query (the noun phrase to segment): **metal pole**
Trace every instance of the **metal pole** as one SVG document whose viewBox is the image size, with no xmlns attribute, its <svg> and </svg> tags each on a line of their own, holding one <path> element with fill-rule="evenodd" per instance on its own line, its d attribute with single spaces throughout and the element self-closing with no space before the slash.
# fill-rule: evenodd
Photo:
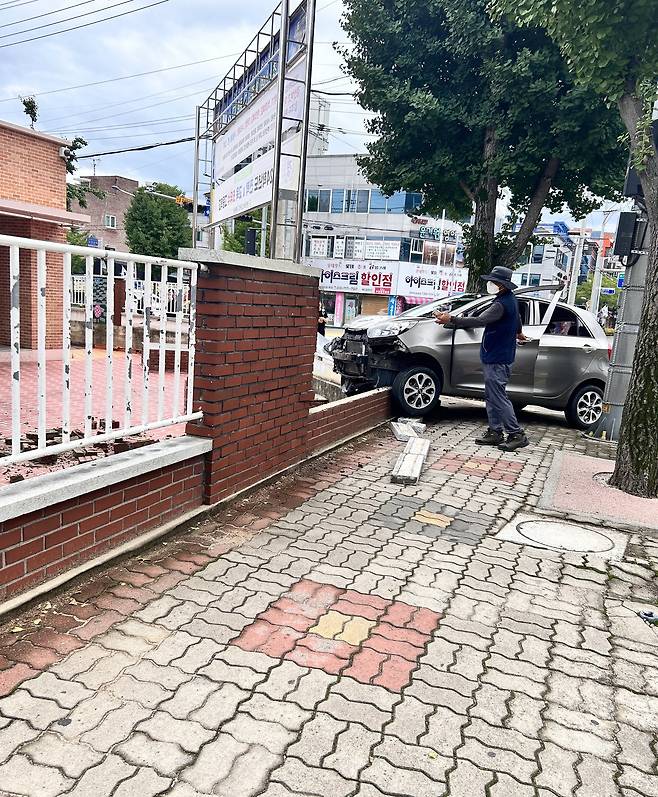
<svg viewBox="0 0 658 797">
<path fill-rule="evenodd" d="M 261 228 L 260 251 L 260 256 L 264 258 L 266 255 L 266 246 L 268 207 L 267 205 L 262 208 L 261 215 Z"/>
<path fill-rule="evenodd" d="M 580 229 L 578 242 L 575 253 L 573 257 L 569 284 L 567 304 L 575 305 L 576 295 L 578 284 L 578 276 L 579 276 L 585 239 L 585 220 L 582 221 Z"/>
<path fill-rule="evenodd" d="M 199 162 L 200 146 L 200 120 L 201 108 L 197 105 L 196 112 L 195 133 L 194 156 L 194 172 L 193 195 L 193 212 L 192 227 L 193 233 L 192 248 L 197 249 L 197 231 L 198 217 L 197 210 L 199 195 L 199 170 L 200 166 Z"/>
<path fill-rule="evenodd" d="M 633 264 L 626 267 L 624 279 L 624 285 L 619 306 L 609 373 L 604 394 L 603 413 L 598 423 L 587 435 L 601 441 L 615 441 L 618 437 L 625 401 L 629 387 L 644 295 L 648 262 L 648 242 L 650 231 L 647 224 L 639 223 L 646 220 L 646 215 L 638 208 L 638 222 L 635 229 L 644 231 L 642 240 L 635 241 L 633 249 L 640 252 L 630 256 L 637 258 Z"/>
<path fill-rule="evenodd" d="M 601 245 L 597 255 L 595 269 L 593 277 L 590 301 L 590 312 L 596 316 L 599 309 L 601 286 L 602 282 L 603 256 L 603 245 Z"/>
<path fill-rule="evenodd" d="M 300 163 L 297 204 L 295 225 L 296 223 L 293 258 L 295 262 L 300 262 L 303 255 L 303 222 L 306 163 L 308 148 L 312 72 L 313 60 L 316 0 L 307 0 L 305 84 L 305 97 L 300 148 Z"/>
<path fill-rule="evenodd" d="M 275 127 L 275 140 L 272 188 L 271 218 L 270 229 L 270 257 L 277 258 L 277 237 L 279 221 L 279 188 L 281 168 L 283 121 L 285 90 L 285 80 L 287 61 L 289 23 L 289 0 L 281 0 L 281 16 L 279 42 L 277 117 Z"/>
</svg>

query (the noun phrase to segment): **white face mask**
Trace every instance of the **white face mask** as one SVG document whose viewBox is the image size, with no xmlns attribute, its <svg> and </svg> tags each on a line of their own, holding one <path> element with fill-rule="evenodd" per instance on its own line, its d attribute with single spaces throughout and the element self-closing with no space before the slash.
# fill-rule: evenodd
<svg viewBox="0 0 658 797">
<path fill-rule="evenodd" d="M 500 288 L 496 283 L 489 281 L 487 281 L 486 285 L 487 293 L 493 295 L 499 293 Z"/>
</svg>

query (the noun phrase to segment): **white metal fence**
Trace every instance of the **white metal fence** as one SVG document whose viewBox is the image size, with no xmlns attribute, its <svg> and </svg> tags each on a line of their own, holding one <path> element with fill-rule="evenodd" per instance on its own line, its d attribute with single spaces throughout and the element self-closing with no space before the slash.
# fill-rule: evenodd
<svg viewBox="0 0 658 797">
<path fill-rule="evenodd" d="M 72 275 L 72 306 L 85 306 L 85 290 L 86 278 L 82 275 Z M 166 300 L 166 314 L 174 317 L 177 311 L 178 289 L 176 282 L 168 281 L 165 286 Z M 134 308 L 136 313 L 143 314 L 144 302 L 144 280 L 134 279 Z M 162 289 L 162 284 L 158 281 L 151 281 L 151 304 L 152 312 L 159 315 Z M 190 285 L 184 282 L 182 290 L 182 304 L 184 317 L 189 314 L 190 296 Z"/>
<path fill-rule="evenodd" d="M 34 459 L 200 418 L 202 413 L 193 411 L 197 263 L 187 261 L 169 260 L 126 253 L 0 235 L 0 249 L 9 248 L 10 294 L 11 427 L 11 453 L 0 458 L 2 465 Z M 27 253 L 36 253 L 37 299 L 37 354 L 36 395 L 21 392 L 21 319 L 20 296 L 21 263 Z M 57 385 L 51 384 L 52 367 L 47 369 L 46 344 L 46 300 L 48 292 L 47 253 L 51 253 L 52 268 L 61 269 L 63 277 L 62 355 Z M 84 293 L 85 326 L 84 371 L 81 375 L 84 411 L 80 433 L 72 434 L 72 400 L 77 401 L 72 378 L 71 306 Z M 105 325 L 104 371 L 101 385 L 93 377 L 93 329 L 95 318 L 93 261 L 100 257 L 107 261 L 106 318 L 116 321 Z M 142 333 L 142 368 L 138 378 L 133 337 L 133 318 L 137 311 L 138 292 L 135 278 L 136 264 L 143 265 L 145 278 L 140 298 L 144 317 Z M 114 315 L 114 262 L 117 258 L 127 263 L 125 309 L 123 321 Z M 26 409 L 33 409 L 36 403 L 36 447 L 24 450 L 22 435 L 22 418 Z M 159 296 L 166 294 L 175 319 L 174 344 L 167 344 L 167 313 L 161 313 Z M 165 363 L 167 351 L 173 351 L 173 384 L 167 400 L 169 411 L 165 413 Z M 114 325 L 124 323 L 125 351 L 114 351 Z M 73 254 L 85 257 L 85 276 L 71 275 L 71 261 Z M 56 423 L 61 425 L 61 442 L 49 443 L 47 429 Z M 150 276 L 153 266 L 161 267 L 161 278 L 155 290 Z M 151 351 L 158 351 L 158 370 L 152 375 L 149 360 Z M 187 386 L 185 391 L 181 361 L 184 350 L 187 354 Z M 102 401 L 102 411 L 94 416 L 93 394 Z M 102 419 L 103 433 L 94 433 L 94 417 Z M 183 327 L 187 333 L 187 346 L 183 347 Z M 175 276 L 175 283 L 169 283 L 170 274 Z M 59 401 L 53 390 L 62 392 Z M 115 383 L 115 374 L 124 384 Z M 188 305 L 185 313 L 185 287 Z"/>
</svg>

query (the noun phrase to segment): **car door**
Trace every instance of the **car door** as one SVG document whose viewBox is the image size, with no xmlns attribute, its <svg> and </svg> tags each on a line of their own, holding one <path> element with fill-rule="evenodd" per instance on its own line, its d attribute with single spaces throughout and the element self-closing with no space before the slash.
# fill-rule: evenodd
<svg viewBox="0 0 658 797">
<path fill-rule="evenodd" d="M 558 304 L 551 319 L 541 337 L 535 372 L 534 395 L 540 398 L 554 398 L 570 392 L 582 379 L 582 374 L 587 372 L 599 349 L 591 333 L 578 314 L 566 305 Z M 540 311 L 547 306 L 545 301 L 538 300 Z"/>
<path fill-rule="evenodd" d="M 455 391 L 473 395 L 484 394 L 484 379 L 480 355 L 480 346 L 484 328 L 454 330 L 452 357 L 452 376 L 451 383 Z M 531 389 L 539 344 L 534 313 L 534 305 L 531 299 L 519 297 L 519 310 L 521 315 L 523 331 L 531 340 L 523 346 L 518 346 L 509 387 L 510 393 L 521 393 Z M 477 307 L 474 312 L 478 315 L 490 306 L 492 299 Z"/>
</svg>

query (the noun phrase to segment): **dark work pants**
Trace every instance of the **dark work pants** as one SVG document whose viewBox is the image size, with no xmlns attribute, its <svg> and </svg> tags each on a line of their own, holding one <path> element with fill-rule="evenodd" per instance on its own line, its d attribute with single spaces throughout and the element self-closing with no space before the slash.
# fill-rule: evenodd
<svg viewBox="0 0 658 797">
<path fill-rule="evenodd" d="M 513 406 L 506 392 L 506 387 L 509 381 L 511 373 L 511 366 L 504 364 L 492 364 L 482 363 L 484 376 L 486 409 L 490 428 L 495 431 L 507 431 L 510 435 L 521 431 Z"/>
</svg>

